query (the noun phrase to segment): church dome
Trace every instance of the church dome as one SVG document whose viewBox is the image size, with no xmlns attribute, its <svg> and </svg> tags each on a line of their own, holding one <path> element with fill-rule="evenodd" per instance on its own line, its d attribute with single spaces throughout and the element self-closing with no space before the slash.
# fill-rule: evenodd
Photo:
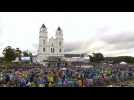
<svg viewBox="0 0 134 100">
<path fill-rule="evenodd" d="M 41 27 L 42 28 L 46 28 L 46 27 L 43 23 Z"/>
<path fill-rule="evenodd" d="M 45 25 L 43 23 L 40 29 L 40 32 L 47 32 L 47 29 Z"/>
<path fill-rule="evenodd" d="M 61 28 L 59 26 L 57 30 L 60 31 L 61 31 Z"/>
<path fill-rule="evenodd" d="M 57 38 L 63 38 L 63 32 L 61 28 L 59 26 L 56 31 L 56 35 L 55 33 L 56 37 Z"/>
<path fill-rule="evenodd" d="M 62 33 L 62 29 L 59 27 L 58 26 L 56 33 L 57 35 L 61 35 Z"/>
</svg>

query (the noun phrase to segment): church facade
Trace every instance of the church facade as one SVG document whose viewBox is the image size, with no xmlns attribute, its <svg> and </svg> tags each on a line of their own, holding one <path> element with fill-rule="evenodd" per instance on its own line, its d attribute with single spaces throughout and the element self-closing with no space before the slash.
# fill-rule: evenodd
<svg viewBox="0 0 134 100">
<path fill-rule="evenodd" d="M 43 24 L 40 29 L 39 36 L 39 44 L 37 58 L 37 62 L 41 63 L 39 64 L 44 64 L 48 61 L 49 57 L 58 57 L 63 58 L 64 56 L 64 45 L 63 32 L 61 28 L 59 26 L 57 29 L 55 34 L 55 38 L 53 37 L 52 36 L 49 40 L 48 37 L 49 33 L 48 32 L 46 26 Z"/>
</svg>

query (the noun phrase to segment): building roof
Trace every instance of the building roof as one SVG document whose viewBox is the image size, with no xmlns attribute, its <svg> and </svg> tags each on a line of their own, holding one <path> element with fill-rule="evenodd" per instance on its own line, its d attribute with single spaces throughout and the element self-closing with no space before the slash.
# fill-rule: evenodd
<svg viewBox="0 0 134 100">
<path fill-rule="evenodd" d="M 32 57 L 37 57 L 37 55 L 32 55 Z"/>
<path fill-rule="evenodd" d="M 83 57 L 85 55 L 81 54 L 64 54 L 65 57 Z"/>
</svg>

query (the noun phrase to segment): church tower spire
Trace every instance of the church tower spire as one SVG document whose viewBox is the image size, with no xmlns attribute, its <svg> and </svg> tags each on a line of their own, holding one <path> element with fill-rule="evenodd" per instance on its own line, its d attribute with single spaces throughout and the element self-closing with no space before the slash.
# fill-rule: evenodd
<svg viewBox="0 0 134 100">
<path fill-rule="evenodd" d="M 47 29 L 45 25 L 43 23 L 40 29 L 40 32 L 47 32 Z"/>
<path fill-rule="evenodd" d="M 63 33 L 61 28 L 59 26 L 56 31 L 56 37 L 59 38 L 63 38 Z"/>
<path fill-rule="evenodd" d="M 43 24 L 42 23 L 42 28 L 46 28 L 47 27 Z"/>
</svg>

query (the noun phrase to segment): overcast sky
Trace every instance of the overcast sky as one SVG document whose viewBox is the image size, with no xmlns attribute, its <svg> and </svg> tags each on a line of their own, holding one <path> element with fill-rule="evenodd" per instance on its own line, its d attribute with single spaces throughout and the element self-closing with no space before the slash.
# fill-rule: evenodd
<svg viewBox="0 0 134 100">
<path fill-rule="evenodd" d="M 18 47 L 22 50 L 30 50 L 35 54 L 37 53 L 39 38 L 39 30 L 42 24 L 45 24 L 48 29 L 48 33 L 49 37 L 54 36 L 57 28 L 59 26 L 62 28 L 64 36 L 65 47 L 65 51 L 68 52 L 88 52 L 86 51 L 95 52 L 101 52 L 106 56 L 134 56 L 134 13 L 132 12 L 76 12 L 31 12 L 33 13 L 27 12 L 12 12 L 8 13 L 0 12 L 0 57 L 2 54 L 2 49 L 9 45 L 15 48 Z"/>
</svg>

